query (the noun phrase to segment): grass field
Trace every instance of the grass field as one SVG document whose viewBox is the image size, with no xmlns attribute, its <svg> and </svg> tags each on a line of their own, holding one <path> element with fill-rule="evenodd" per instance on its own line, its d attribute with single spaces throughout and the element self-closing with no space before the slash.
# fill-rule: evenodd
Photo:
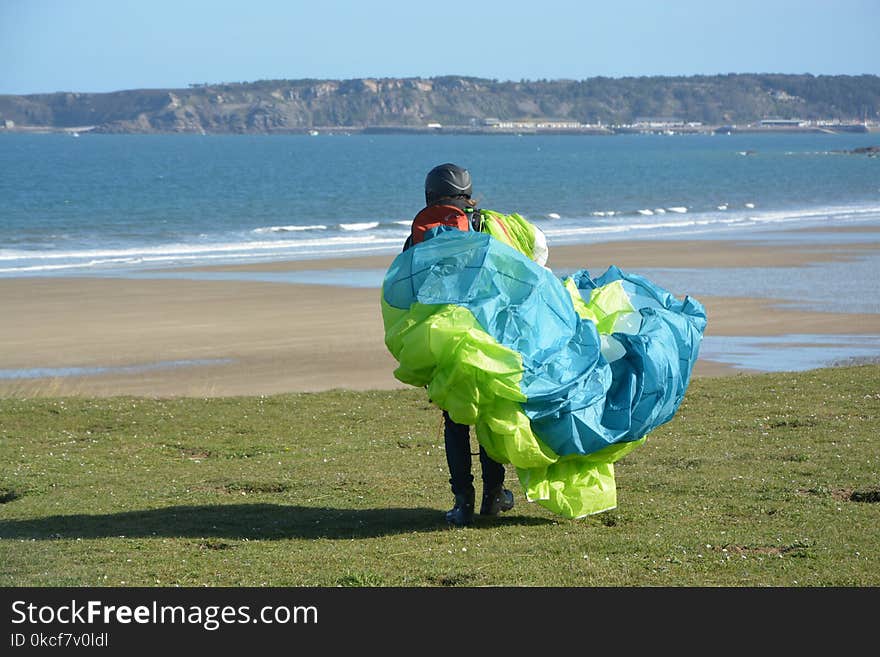
<svg viewBox="0 0 880 657">
<path fill-rule="evenodd" d="M 618 509 L 581 520 L 566 520 L 524 500 L 512 469 L 507 480 L 517 499 L 517 508 L 497 519 L 481 519 L 465 530 L 446 528 L 441 514 L 451 504 L 438 410 L 427 403 L 424 391 L 334 392 L 263 397 L 197 399 L 87 398 L 0 399 L 0 586 L 485 586 L 880 586 L 880 364 L 794 373 L 695 379 L 675 419 L 649 435 L 647 443 L 617 463 Z"/>
</svg>

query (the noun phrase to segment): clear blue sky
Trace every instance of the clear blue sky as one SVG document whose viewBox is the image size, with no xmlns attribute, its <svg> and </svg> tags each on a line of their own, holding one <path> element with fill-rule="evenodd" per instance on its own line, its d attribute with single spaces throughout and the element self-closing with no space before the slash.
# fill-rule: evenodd
<svg viewBox="0 0 880 657">
<path fill-rule="evenodd" d="M 510 80 L 763 72 L 829 74 L 880 74 L 880 0 L 705 0 L 543 1 L 379 0 L 348 1 L 250 0 L 0 0 L 0 93 L 29 93 L 183 87 L 191 83 L 247 81 L 275 78 L 427 77 L 451 74 Z"/>
</svg>

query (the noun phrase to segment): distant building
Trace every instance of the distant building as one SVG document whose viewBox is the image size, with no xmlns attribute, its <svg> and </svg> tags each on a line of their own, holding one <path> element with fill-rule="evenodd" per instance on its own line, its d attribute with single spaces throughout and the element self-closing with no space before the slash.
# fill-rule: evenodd
<svg viewBox="0 0 880 657">
<path fill-rule="evenodd" d="M 637 127 L 652 128 L 661 128 L 680 127 L 684 126 L 684 122 L 682 119 L 675 117 L 636 117 L 633 125 Z"/>
<path fill-rule="evenodd" d="M 484 124 L 497 129 L 512 130 L 571 130 L 583 127 L 581 123 L 576 121 L 564 120 L 529 119 L 517 120 L 503 121 L 495 119 L 486 119 Z"/>
<path fill-rule="evenodd" d="M 785 102 L 803 100 L 797 96 L 790 95 L 783 90 L 772 90 L 768 92 L 771 97 L 779 101 L 787 101 Z"/>
<path fill-rule="evenodd" d="M 7 129 L 13 129 L 15 126 L 15 122 L 12 120 L 5 120 L 4 123 L 4 128 Z"/>
<path fill-rule="evenodd" d="M 582 127 L 583 124 L 577 121 L 553 120 L 548 121 L 541 121 L 536 123 L 536 127 L 539 129 L 549 129 L 553 130 L 564 129 L 576 129 Z"/>
<path fill-rule="evenodd" d="M 801 127 L 807 124 L 805 121 L 798 119 L 765 119 L 760 121 L 760 126 L 771 127 Z"/>
</svg>

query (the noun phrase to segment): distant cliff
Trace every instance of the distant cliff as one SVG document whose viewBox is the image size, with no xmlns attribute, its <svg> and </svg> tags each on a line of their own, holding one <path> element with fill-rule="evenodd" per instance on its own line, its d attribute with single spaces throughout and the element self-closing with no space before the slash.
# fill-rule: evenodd
<svg viewBox="0 0 880 657">
<path fill-rule="evenodd" d="M 416 127 L 434 123 L 463 126 L 482 125 L 488 118 L 503 121 L 537 119 L 571 120 L 582 123 L 625 124 L 642 117 L 676 117 L 681 120 L 709 124 L 745 123 L 771 117 L 784 119 L 880 120 L 880 75 L 839 76 L 732 74 L 715 76 L 612 78 L 507 82 L 465 77 L 329 80 L 284 80 L 196 85 L 183 89 L 122 91 L 110 93 L 59 93 L 0 97 L 0 126 L 62 128 L 94 126 L 96 131 L 148 133 L 161 132 L 258 133 L 302 131 L 320 127 Z"/>
</svg>

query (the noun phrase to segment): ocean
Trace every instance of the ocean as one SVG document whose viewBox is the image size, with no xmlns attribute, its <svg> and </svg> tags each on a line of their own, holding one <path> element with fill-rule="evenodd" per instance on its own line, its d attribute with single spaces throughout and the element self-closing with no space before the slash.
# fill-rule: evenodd
<svg viewBox="0 0 880 657">
<path fill-rule="evenodd" d="M 880 217 L 880 158 L 845 152 L 880 143 L 880 134 L 798 134 L 555 136 L 343 135 L 293 136 L 147 135 L 80 135 L 0 134 L 0 278 L 91 276 L 241 280 L 380 287 L 385 270 L 312 269 L 303 271 L 192 271 L 185 267 L 397 253 L 406 237 L 412 217 L 422 207 L 424 174 L 437 163 L 451 161 L 470 168 L 480 207 L 522 214 L 545 231 L 552 254 L 553 245 L 629 240 L 686 240 L 716 239 L 813 246 L 876 240 Z M 675 293 L 703 296 L 765 297 L 805 310 L 880 314 L 880 254 L 868 248 L 860 258 L 786 267 L 658 268 L 636 271 Z M 807 335 L 796 325 L 787 336 L 704 336 L 700 356 L 739 368 L 796 370 L 880 357 L 880 336 L 858 334 L 842 319 L 840 336 Z M 109 370 L 85 366 L 60 370 L 32 368 L 0 370 L 0 379 L 95 375 Z M 846 231 L 820 232 L 785 230 L 804 227 L 847 227 Z M 146 367 L 188 366 L 202 361 L 163 361 Z"/>
<path fill-rule="evenodd" d="M 451 161 L 470 168 L 480 206 L 504 212 L 519 212 L 544 230 L 550 245 L 637 239 L 762 239 L 780 228 L 822 225 L 853 226 L 880 224 L 880 158 L 843 152 L 880 142 L 878 134 L 793 134 L 564 136 L 336 135 L 244 136 L 220 135 L 82 135 L 78 137 L 59 134 L 0 134 L 0 276 L 130 275 L 170 267 L 395 253 L 402 247 L 412 217 L 422 207 L 424 174 L 435 164 Z"/>
</svg>

